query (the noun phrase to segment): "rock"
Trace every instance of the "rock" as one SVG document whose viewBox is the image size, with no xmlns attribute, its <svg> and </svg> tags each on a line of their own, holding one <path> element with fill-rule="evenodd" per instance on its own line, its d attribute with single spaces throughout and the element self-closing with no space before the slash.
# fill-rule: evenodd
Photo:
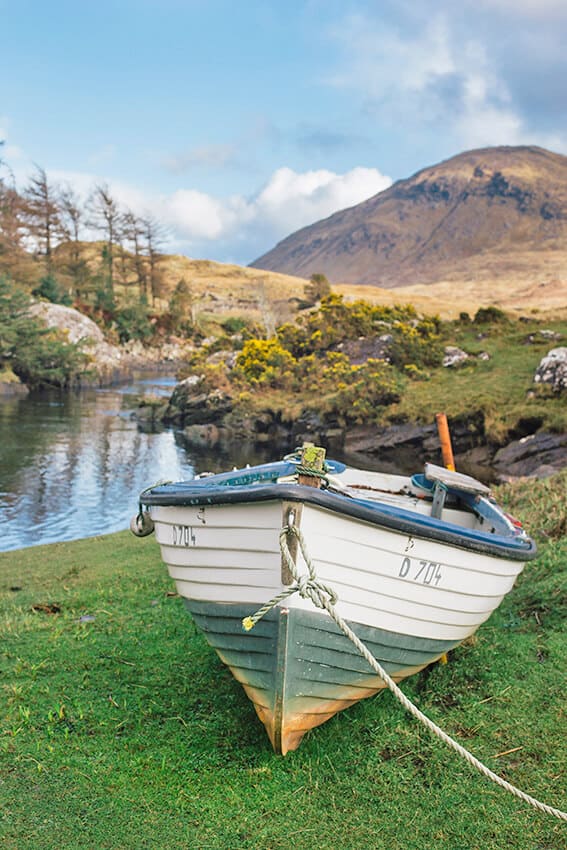
<svg viewBox="0 0 567 850">
<path fill-rule="evenodd" d="M 130 377 L 134 369 L 159 368 L 165 361 L 169 363 L 180 360 L 183 355 L 184 344 L 181 340 L 165 343 L 161 347 L 150 348 L 144 347 L 139 340 L 133 340 L 122 346 L 112 345 L 105 340 L 103 332 L 93 320 L 73 308 L 48 302 L 34 302 L 30 308 L 30 313 L 41 320 L 49 327 L 57 330 L 64 334 L 69 342 L 76 344 L 88 355 L 90 362 L 87 366 L 87 373 L 80 376 L 79 383 L 84 384 L 92 384 L 107 385 Z"/>
<path fill-rule="evenodd" d="M 366 363 L 368 359 L 379 359 L 388 361 L 393 338 L 392 334 L 387 333 L 377 337 L 362 337 L 356 340 L 347 340 L 337 346 L 337 350 L 346 355 L 352 365 L 360 365 Z"/>
<path fill-rule="evenodd" d="M 29 394 L 29 390 L 15 375 L 7 381 L 0 381 L 0 400 L 11 398 L 24 398 Z"/>
<path fill-rule="evenodd" d="M 215 424 L 209 423 L 198 425 L 190 425 L 184 428 L 182 434 L 185 441 L 193 447 L 202 448 L 209 448 L 217 446 L 220 441 L 222 432 Z"/>
<path fill-rule="evenodd" d="M 222 350 L 213 353 L 207 357 L 206 362 L 211 365 L 224 364 L 229 369 L 233 369 L 235 365 L 239 352 L 235 351 Z"/>
<path fill-rule="evenodd" d="M 543 329 L 529 335 L 523 340 L 523 344 L 532 344 L 543 341 L 549 341 L 551 340 L 556 341 L 562 339 L 562 334 L 548 329 Z"/>
<path fill-rule="evenodd" d="M 483 351 L 478 354 L 478 359 L 483 361 L 487 361 L 491 359 L 491 355 L 487 352 Z"/>
<path fill-rule="evenodd" d="M 100 345 L 108 345 L 105 341 L 102 330 L 89 318 L 73 308 L 59 304 L 55 304 L 48 302 L 34 302 L 30 308 L 30 314 L 39 318 L 49 327 L 57 329 L 65 334 L 69 342 L 76 343 L 88 340 L 93 346 Z"/>
<path fill-rule="evenodd" d="M 550 384 L 554 392 L 560 392 L 567 389 L 567 347 L 564 346 L 550 350 L 547 355 L 543 357 L 534 375 L 534 382 Z"/>
<path fill-rule="evenodd" d="M 149 394 L 145 395 L 132 415 L 137 421 L 152 424 L 156 424 L 162 421 L 164 415 L 167 408 L 167 402 L 163 397 Z"/>
<path fill-rule="evenodd" d="M 223 419 L 233 408 L 233 401 L 229 394 L 219 389 L 208 391 L 202 389 L 202 376 L 190 376 L 175 387 L 162 418 L 164 422 L 182 426 L 191 425 L 205 425 L 210 423 L 219 424 Z"/>
<path fill-rule="evenodd" d="M 513 442 L 496 452 L 493 462 L 494 467 L 500 480 L 506 480 L 517 477 L 534 477 L 547 476 L 567 467 L 567 434 L 555 434 L 548 432 L 538 432 Z"/>
<path fill-rule="evenodd" d="M 436 460 L 441 463 L 439 439 L 436 424 L 423 425 L 410 423 L 393 425 L 380 431 L 377 426 L 357 426 L 347 429 L 344 441 L 344 451 L 351 453 L 373 455 L 382 461 L 388 462 L 392 456 L 407 461 L 409 469 L 426 461 Z M 479 412 L 466 418 L 450 420 L 450 428 L 452 445 L 455 455 L 463 454 L 484 443 L 485 437 L 483 414 Z"/>
<path fill-rule="evenodd" d="M 460 365 L 469 359 L 469 355 L 461 349 L 455 346 L 445 346 L 445 355 L 442 364 L 445 367 L 452 367 Z"/>
<path fill-rule="evenodd" d="M 82 383 L 111 383 L 119 378 L 123 371 L 127 373 L 127 367 L 120 349 L 106 342 L 102 330 L 89 318 L 73 308 L 48 302 L 36 302 L 30 306 L 30 313 L 40 319 L 50 328 L 56 329 L 66 336 L 68 342 L 76 344 L 89 356 L 90 362 L 86 369 L 91 372 L 91 380 L 82 377 Z"/>
</svg>

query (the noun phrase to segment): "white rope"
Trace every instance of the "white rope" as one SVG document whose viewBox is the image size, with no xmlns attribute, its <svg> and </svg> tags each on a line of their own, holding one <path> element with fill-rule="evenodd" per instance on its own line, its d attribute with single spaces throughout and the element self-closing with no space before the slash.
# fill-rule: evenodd
<svg viewBox="0 0 567 850">
<path fill-rule="evenodd" d="M 336 595 L 316 579 L 314 567 L 310 558 L 302 532 L 294 526 L 283 528 L 280 537 L 280 546 L 282 554 L 295 580 L 296 584 L 290 590 L 311 599 L 317 607 L 324 608 L 339 628 L 354 645 L 405 709 L 425 726 L 437 737 L 460 755 L 483 775 L 515 796 L 542 812 L 553 816 L 567 822 L 567 813 L 541 802 L 524 792 L 495 773 L 445 732 L 413 704 L 383 668 L 365 645 L 356 635 L 335 609 Z M 287 543 L 287 536 L 290 532 L 298 539 L 302 554 L 309 571 L 309 578 L 307 582 L 299 576 Z M 269 609 L 269 604 L 262 609 L 264 613 Z"/>
</svg>

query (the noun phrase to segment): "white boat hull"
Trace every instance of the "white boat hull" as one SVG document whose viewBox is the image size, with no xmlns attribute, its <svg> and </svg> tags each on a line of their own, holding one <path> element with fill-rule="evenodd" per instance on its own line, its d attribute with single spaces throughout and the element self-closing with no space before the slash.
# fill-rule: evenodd
<svg viewBox="0 0 567 850">
<path fill-rule="evenodd" d="M 251 698 L 277 752 L 296 748 L 306 730 L 322 723 L 338 711 L 379 690 L 384 685 L 326 614 L 296 592 L 278 605 L 247 634 L 242 630 L 241 621 L 294 582 L 282 560 L 279 542 L 281 528 L 290 523 L 290 511 L 305 540 L 318 579 L 333 588 L 338 596 L 336 608 L 396 681 L 419 671 L 476 631 L 509 592 L 524 562 L 491 555 L 370 523 L 311 504 L 275 499 L 247 504 L 229 504 L 152 506 L 151 511 L 162 556 L 180 594 L 208 639 Z M 298 573 L 308 573 L 300 550 L 295 561 Z"/>
</svg>

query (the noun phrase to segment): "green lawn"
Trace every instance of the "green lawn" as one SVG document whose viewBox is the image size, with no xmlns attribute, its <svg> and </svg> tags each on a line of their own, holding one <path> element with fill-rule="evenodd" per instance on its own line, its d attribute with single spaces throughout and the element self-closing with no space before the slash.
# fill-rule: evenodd
<svg viewBox="0 0 567 850">
<path fill-rule="evenodd" d="M 411 719 L 388 693 L 359 703 L 307 735 L 299 750 L 283 758 L 272 753 L 266 734 L 242 690 L 196 631 L 162 566 L 154 537 L 139 541 L 127 533 L 0 554 L 0 846 L 3 850 L 109 848 L 248 848 L 256 850 L 361 848 L 474 850 L 559 850 L 567 845 L 567 825 L 537 812 L 485 780 Z M 473 639 L 452 654 L 448 665 L 438 665 L 403 684 L 404 691 L 439 724 L 505 778 L 552 806 L 566 809 L 565 705 L 567 550 L 564 506 L 567 474 L 503 491 L 512 509 L 519 510 L 543 546 L 540 558 L 531 563 L 503 605 Z"/>
<path fill-rule="evenodd" d="M 544 329 L 562 335 L 560 341 L 546 339 L 541 334 L 542 326 L 532 322 L 514 322 L 509 324 L 480 326 L 455 324 L 445 342 L 462 348 L 471 355 L 488 354 L 490 359 L 484 361 L 473 358 L 460 367 L 432 369 L 429 381 L 409 383 L 400 402 L 389 407 L 383 413 L 384 419 L 418 421 L 428 423 L 434 421 L 436 412 L 443 409 L 450 418 L 471 416 L 478 412 L 483 415 L 487 434 L 492 439 L 501 440 L 523 420 L 531 422 L 530 433 L 541 427 L 561 432 L 567 430 L 567 406 L 564 395 L 552 392 L 549 387 L 533 384 L 534 374 L 542 358 L 552 349 L 565 344 L 567 325 L 565 321 L 545 323 Z M 534 341 L 526 343 L 531 335 Z"/>
</svg>

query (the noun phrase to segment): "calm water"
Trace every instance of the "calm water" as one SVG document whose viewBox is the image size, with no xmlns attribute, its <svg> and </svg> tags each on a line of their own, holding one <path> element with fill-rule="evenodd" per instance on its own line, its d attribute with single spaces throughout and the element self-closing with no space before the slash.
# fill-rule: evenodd
<svg viewBox="0 0 567 850">
<path fill-rule="evenodd" d="M 70 393 L 48 392 L 32 394 L 26 399 L 0 401 L 0 551 L 112 532 L 128 527 L 130 518 L 137 510 L 137 496 L 143 488 L 163 479 L 174 480 L 186 479 L 203 470 L 219 471 L 231 464 L 257 463 L 269 458 L 245 447 L 229 458 L 186 450 L 179 434 L 167 429 L 151 434 L 137 424 L 130 414 L 138 398 L 146 392 L 170 395 L 175 379 L 162 377 L 138 379 L 127 386 Z"/>
</svg>

